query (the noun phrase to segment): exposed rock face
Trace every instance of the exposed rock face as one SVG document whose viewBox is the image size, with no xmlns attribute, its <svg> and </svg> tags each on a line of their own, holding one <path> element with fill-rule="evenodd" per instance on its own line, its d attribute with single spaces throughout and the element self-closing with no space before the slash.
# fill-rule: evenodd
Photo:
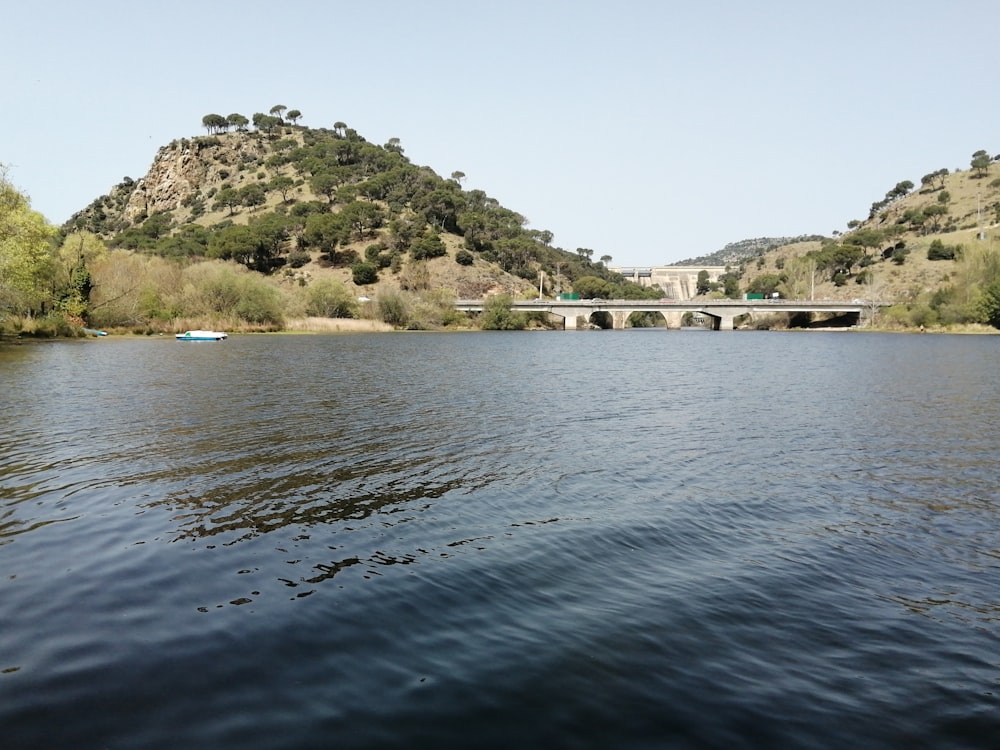
<svg viewBox="0 0 1000 750">
<path fill-rule="evenodd" d="M 175 211 L 188 201 L 212 187 L 218 187 L 239 168 L 259 162 L 266 155 L 266 147 L 256 134 L 234 133 L 223 138 L 207 137 L 175 142 L 160 149 L 146 176 L 136 182 L 124 209 L 124 217 L 130 224 L 156 212 Z"/>
</svg>

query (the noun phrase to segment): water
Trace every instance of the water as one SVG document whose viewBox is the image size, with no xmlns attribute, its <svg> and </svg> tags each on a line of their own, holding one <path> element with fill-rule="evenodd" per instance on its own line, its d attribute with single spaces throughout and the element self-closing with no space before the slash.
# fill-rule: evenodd
<svg viewBox="0 0 1000 750">
<path fill-rule="evenodd" d="M 240 337 L 222 343 L 178 344 L 169 340 L 106 340 L 0 348 L 0 743 L 7 748 L 512 748 L 995 747 L 1000 731 L 1000 495 L 998 475 L 1000 404 L 995 387 L 1000 338 L 829 333 L 656 331 Z"/>
</svg>

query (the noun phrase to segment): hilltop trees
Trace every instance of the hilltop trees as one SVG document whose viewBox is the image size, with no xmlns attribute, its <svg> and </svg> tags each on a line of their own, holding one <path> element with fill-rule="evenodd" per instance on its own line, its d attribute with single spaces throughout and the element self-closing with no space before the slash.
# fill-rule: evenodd
<svg viewBox="0 0 1000 750">
<path fill-rule="evenodd" d="M 937 189 L 944 189 L 944 179 L 949 173 L 947 167 L 934 172 L 926 174 L 921 178 L 921 187 L 927 190 L 934 189 L 935 180 L 938 184 Z"/>
<path fill-rule="evenodd" d="M 984 150 L 979 150 L 973 153 L 970 165 L 975 172 L 977 177 L 981 178 L 987 175 L 991 159 L 987 152 Z"/>
<path fill-rule="evenodd" d="M 226 119 L 228 125 L 234 128 L 238 131 L 245 131 L 250 121 L 244 115 L 237 113 L 229 114 Z"/>
<path fill-rule="evenodd" d="M 228 119 L 218 114 L 207 114 L 202 119 L 202 126 L 205 127 L 209 134 L 221 133 L 226 131 L 229 126 Z"/>
<path fill-rule="evenodd" d="M 869 218 L 873 217 L 891 203 L 907 195 L 913 189 L 914 185 L 911 181 L 906 180 L 898 183 L 892 189 L 888 191 L 883 199 L 872 204 L 869 214 Z"/>
</svg>

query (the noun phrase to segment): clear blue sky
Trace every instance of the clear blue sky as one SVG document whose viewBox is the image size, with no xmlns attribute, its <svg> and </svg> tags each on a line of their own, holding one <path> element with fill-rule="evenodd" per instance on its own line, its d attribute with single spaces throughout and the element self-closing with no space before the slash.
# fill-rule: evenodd
<svg viewBox="0 0 1000 750">
<path fill-rule="evenodd" d="M 583 246 L 622 265 L 663 264 L 708 253 L 744 238 L 841 231 L 897 183 L 942 168 L 967 169 L 974 150 L 997 153 L 1000 3 L 993 0 L 844 0 L 833 2 L 714 0 L 680 4 L 667 0 L 512 0 L 488 3 L 471 0 L 300 0 L 296 3 L 103 0 L 39 0 L 8 4 L 2 19 L 4 83 L 0 90 L 0 161 L 8 165 L 10 179 L 52 223 L 60 224 L 125 177 L 142 178 L 160 146 L 201 133 L 205 113 L 253 115 L 278 103 L 303 112 L 301 124 L 324 128 L 342 120 L 374 144 L 398 137 L 409 159 L 446 177 L 456 170 L 467 174 L 465 188 L 478 188 L 528 218 L 531 228 L 553 232 L 555 245 L 571 251 Z"/>
</svg>

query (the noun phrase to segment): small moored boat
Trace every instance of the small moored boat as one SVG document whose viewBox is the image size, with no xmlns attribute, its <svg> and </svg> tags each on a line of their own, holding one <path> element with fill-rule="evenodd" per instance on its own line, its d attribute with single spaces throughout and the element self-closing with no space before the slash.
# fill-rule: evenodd
<svg viewBox="0 0 1000 750">
<path fill-rule="evenodd" d="M 176 334 L 175 337 L 177 341 L 220 341 L 228 338 L 228 334 L 223 332 L 200 330 L 191 330 L 181 334 Z"/>
</svg>

